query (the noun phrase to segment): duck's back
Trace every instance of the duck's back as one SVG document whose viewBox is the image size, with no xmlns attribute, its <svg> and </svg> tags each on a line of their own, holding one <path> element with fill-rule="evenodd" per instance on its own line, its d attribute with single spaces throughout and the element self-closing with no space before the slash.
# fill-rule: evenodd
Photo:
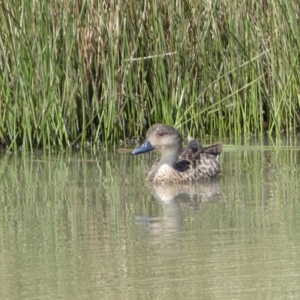
<svg viewBox="0 0 300 300">
<path fill-rule="evenodd" d="M 195 140 L 190 140 L 188 146 L 182 152 L 179 156 L 178 161 L 176 164 L 175 169 L 180 173 L 184 173 L 183 177 L 185 181 L 193 181 L 201 179 L 206 179 L 215 177 L 220 171 L 220 163 L 219 159 L 223 144 L 221 143 L 217 143 L 213 145 L 204 148 L 202 145 Z"/>
</svg>

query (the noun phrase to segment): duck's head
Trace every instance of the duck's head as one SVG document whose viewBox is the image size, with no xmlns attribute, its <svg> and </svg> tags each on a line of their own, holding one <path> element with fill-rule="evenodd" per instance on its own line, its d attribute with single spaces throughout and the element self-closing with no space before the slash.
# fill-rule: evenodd
<svg viewBox="0 0 300 300">
<path fill-rule="evenodd" d="M 181 137 L 178 131 L 174 128 L 170 126 L 162 124 L 155 124 L 149 128 L 146 135 L 146 141 L 138 148 L 133 150 L 131 153 L 133 155 L 139 154 L 155 150 L 159 152 L 163 155 L 178 155 L 181 149 L 182 142 Z"/>
</svg>

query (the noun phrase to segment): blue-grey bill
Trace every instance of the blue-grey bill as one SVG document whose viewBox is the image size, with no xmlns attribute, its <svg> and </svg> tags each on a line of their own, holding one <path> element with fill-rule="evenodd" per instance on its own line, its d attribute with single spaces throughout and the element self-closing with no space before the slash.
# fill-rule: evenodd
<svg viewBox="0 0 300 300">
<path fill-rule="evenodd" d="M 134 149 L 131 153 L 133 155 L 135 155 L 148 152 L 153 150 L 154 148 L 150 142 L 148 141 L 144 142 L 139 148 Z"/>
</svg>

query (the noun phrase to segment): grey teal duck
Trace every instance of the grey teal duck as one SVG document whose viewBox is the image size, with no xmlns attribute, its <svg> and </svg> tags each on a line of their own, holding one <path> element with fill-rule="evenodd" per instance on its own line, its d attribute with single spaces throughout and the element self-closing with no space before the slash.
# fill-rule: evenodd
<svg viewBox="0 0 300 300">
<path fill-rule="evenodd" d="M 223 144 L 219 142 L 208 147 L 204 147 L 194 139 L 190 137 L 188 139 L 188 144 L 186 148 L 182 150 L 182 140 L 178 131 L 174 128 L 170 126 L 162 124 L 155 124 L 148 129 L 146 136 L 146 141 L 138 148 L 133 150 L 130 154 L 135 155 L 155 150 L 161 154 L 161 157 L 157 159 L 151 168 L 146 178 L 147 181 L 157 183 L 167 183 L 188 182 L 192 182 L 203 179 L 208 179 L 216 177 L 220 171 L 220 152 L 221 154 Z"/>
</svg>

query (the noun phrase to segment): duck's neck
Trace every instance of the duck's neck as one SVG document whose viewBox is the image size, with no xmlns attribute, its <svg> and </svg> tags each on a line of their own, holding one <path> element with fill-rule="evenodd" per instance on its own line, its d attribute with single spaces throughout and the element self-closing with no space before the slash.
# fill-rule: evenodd
<svg viewBox="0 0 300 300">
<path fill-rule="evenodd" d="M 167 164 L 173 167 L 174 167 L 178 159 L 178 157 L 181 151 L 181 146 L 180 148 L 166 149 L 166 151 L 163 151 L 161 152 L 160 165 Z"/>
<path fill-rule="evenodd" d="M 179 149 L 172 149 L 170 152 L 170 149 L 163 151 L 160 150 L 161 156 L 159 160 L 157 160 L 150 170 L 147 177 L 148 180 L 152 182 L 161 166 L 166 164 L 174 168 L 176 163 L 178 159 L 178 157 L 181 151 L 181 148 L 177 148 Z"/>
</svg>

